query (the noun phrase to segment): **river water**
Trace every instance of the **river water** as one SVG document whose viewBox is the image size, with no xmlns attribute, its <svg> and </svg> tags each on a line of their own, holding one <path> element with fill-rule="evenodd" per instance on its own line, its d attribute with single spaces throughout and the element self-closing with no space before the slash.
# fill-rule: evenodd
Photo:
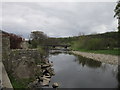
<svg viewBox="0 0 120 90">
<path fill-rule="evenodd" d="M 57 82 L 58 83 L 60 88 L 117 88 L 118 86 L 118 65 L 112 65 L 103 63 L 93 60 L 81 57 L 82 56 L 77 56 L 72 54 L 64 53 L 57 53 L 53 54 L 50 54 L 49 59 L 49 61 L 53 61 L 53 67 L 56 75 L 51 78 L 50 87 L 53 83 Z"/>
</svg>

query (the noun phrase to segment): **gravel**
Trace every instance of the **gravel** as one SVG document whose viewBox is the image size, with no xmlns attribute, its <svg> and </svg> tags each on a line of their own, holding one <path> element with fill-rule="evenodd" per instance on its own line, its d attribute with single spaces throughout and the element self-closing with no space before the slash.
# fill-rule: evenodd
<svg viewBox="0 0 120 90">
<path fill-rule="evenodd" d="M 83 56 L 84 57 L 92 59 L 98 61 L 110 64 L 118 65 L 119 64 L 120 66 L 120 62 L 118 62 L 118 60 L 120 57 L 120 56 L 112 55 L 99 54 L 91 53 L 84 52 L 76 51 L 72 51 L 72 53 Z"/>
</svg>

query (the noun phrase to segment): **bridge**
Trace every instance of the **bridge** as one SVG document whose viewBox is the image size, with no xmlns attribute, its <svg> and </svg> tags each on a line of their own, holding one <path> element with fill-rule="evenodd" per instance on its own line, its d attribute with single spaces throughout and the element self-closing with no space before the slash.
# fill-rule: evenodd
<svg viewBox="0 0 120 90">
<path fill-rule="evenodd" d="M 43 45 L 45 46 L 54 48 L 58 47 L 62 47 L 66 49 L 72 45 L 61 45 L 55 44 L 57 45 L 54 44 L 52 45 Z"/>
</svg>

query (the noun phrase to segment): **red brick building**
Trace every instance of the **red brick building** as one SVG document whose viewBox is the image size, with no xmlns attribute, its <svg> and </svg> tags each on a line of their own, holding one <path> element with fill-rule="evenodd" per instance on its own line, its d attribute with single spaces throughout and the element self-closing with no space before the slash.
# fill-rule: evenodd
<svg viewBox="0 0 120 90">
<path fill-rule="evenodd" d="M 4 37 L 9 38 L 10 42 L 10 49 L 22 49 L 21 44 L 24 39 L 20 36 L 10 33 L 9 33 L 2 31 L 2 37 Z"/>
</svg>

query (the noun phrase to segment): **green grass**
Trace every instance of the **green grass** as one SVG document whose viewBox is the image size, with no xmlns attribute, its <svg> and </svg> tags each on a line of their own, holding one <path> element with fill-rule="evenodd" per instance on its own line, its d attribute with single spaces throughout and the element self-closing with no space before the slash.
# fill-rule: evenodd
<svg viewBox="0 0 120 90">
<path fill-rule="evenodd" d="M 33 80 L 31 78 L 29 79 L 15 79 L 13 76 L 9 75 L 10 80 L 14 89 L 21 88 L 28 88 L 27 85 L 28 87 L 28 83 L 29 83 Z"/>
<path fill-rule="evenodd" d="M 94 53 L 105 54 L 116 55 L 120 55 L 120 50 L 116 49 L 110 50 L 89 50 L 81 49 L 77 49 L 77 51 L 85 52 Z"/>
<path fill-rule="evenodd" d="M 26 88 L 26 85 L 22 82 L 18 80 L 17 80 L 11 76 L 10 79 L 11 82 L 13 86 L 13 88 Z"/>
</svg>

